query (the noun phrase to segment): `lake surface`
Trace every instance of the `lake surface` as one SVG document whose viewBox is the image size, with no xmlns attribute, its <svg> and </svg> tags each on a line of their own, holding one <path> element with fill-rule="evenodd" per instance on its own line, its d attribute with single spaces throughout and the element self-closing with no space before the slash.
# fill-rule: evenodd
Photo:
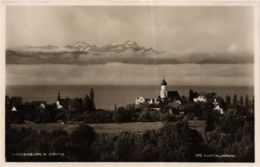
<svg viewBox="0 0 260 167">
<path fill-rule="evenodd" d="M 69 98 L 80 97 L 84 98 L 86 94 L 89 94 L 91 88 L 93 88 L 95 93 L 95 103 L 97 108 L 112 109 L 114 108 L 114 105 L 121 106 L 134 103 L 136 97 L 141 96 L 149 98 L 154 98 L 158 97 L 160 89 L 160 85 L 158 86 L 100 86 L 80 85 L 75 86 L 6 86 L 6 95 L 11 96 L 21 96 L 24 102 L 28 102 L 32 101 L 43 100 L 49 103 L 53 103 L 56 101 L 59 90 L 62 98 L 69 97 Z M 177 90 L 180 95 L 188 96 L 190 88 L 191 89 L 198 92 L 215 92 L 219 95 L 225 97 L 225 95 L 233 96 L 235 93 L 239 96 L 246 96 L 247 94 L 252 98 L 254 91 L 254 87 L 232 86 L 168 86 L 168 90 Z"/>
</svg>

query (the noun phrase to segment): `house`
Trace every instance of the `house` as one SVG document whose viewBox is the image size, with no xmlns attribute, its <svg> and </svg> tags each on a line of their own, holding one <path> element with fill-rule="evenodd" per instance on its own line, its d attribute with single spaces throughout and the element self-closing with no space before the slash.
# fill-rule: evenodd
<svg viewBox="0 0 260 167">
<path fill-rule="evenodd" d="M 56 100 L 56 105 L 57 109 L 62 109 L 63 107 L 58 100 L 57 102 Z"/>
<path fill-rule="evenodd" d="M 13 112 L 17 112 L 17 110 L 15 106 L 13 106 L 11 110 Z"/>
<path fill-rule="evenodd" d="M 216 98 L 215 98 L 213 102 L 214 107 L 213 111 L 216 111 L 223 115 L 224 113 L 223 109 L 220 107 L 219 103 Z"/>
<path fill-rule="evenodd" d="M 200 95 L 192 100 L 196 103 L 206 103 L 207 101 L 206 97 L 202 95 Z"/>
<path fill-rule="evenodd" d="M 136 98 L 135 101 L 135 105 L 148 104 L 159 104 L 159 102 L 157 98 L 145 98 L 141 96 L 140 96 Z"/>
</svg>

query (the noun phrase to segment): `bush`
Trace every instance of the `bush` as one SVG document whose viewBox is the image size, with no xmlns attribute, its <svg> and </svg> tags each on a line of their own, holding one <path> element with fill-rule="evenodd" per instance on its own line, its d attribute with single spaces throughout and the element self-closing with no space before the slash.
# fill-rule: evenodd
<svg viewBox="0 0 260 167">
<path fill-rule="evenodd" d="M 70 134 L 69 139 L 70 139 L 68 144 L 67 147 L 68 154 L 71 155 L 73 160 L 80 161 L 90 161 L 91 159 L 91 145 L 94 141 L 96 138 L 96 134 L 93 128 L 89 126 L 85 125 L 82 125 L 79 127 Z"/>
<path fill-rule="evenodd" d="M 160 113 L 158 111 L 150 110 L 147 109 L 145 110 L 139 114 L 138 121 L 147 122 L 152 122 L 159 121 L 160 119 Z"/>
<path fill-rule="evenodd" d="M 167 113 L 162 113 L 164 114 L 160 114 L 160 121 L 165 122 L 175 122 L 177 120 L 175 116 L 173 114 Z"/>
<path fill-rule="evenodd" d="M 118 123 L 127 122 L 131 122 L 132 120 L 133 113 L 129 110 L 128 110 L 123 107 L 119 107 L 121 108 L 118 108 L 114 114 L 114 115 L 113 117 L 115 122 L 120 122 Z"/>
<path fill-rule="evenodd" d="M 105 162 L 110 161 L 116 161 L 117 159 L 117 157 L 115 155 L 115 150 L 114 152 L 115 144 L 117 137 L 113 135 L 103 134 L 99 135 L 92 145 L 92 151 L 93 149 L 92 155 L 93 161 L 100 161 Z"/>
<path fill-rule="evenodd" d="M 128 132 L 124 132 L 126 133 L 121 133 L 118 137 L 116 143 L 115 141 L 115 146 L 114 151 L 115 149 L 115 154 L 117 161 L 129 162 L 130 161 L 135 161 L 135 149 L 136 141 L 135 141 L 137 137 L 133 134 Z"/>
<path fill-rule="evenodd" d="M 166 161 L 166 162 L 170 161 L 181 162 L 199 161 L 203 161 L 203 159 L 198 159 L 195 155 L 198 153 L 211 153 L 211 149 L 207 146 L 204 145 L 203 140 L 196 130 L 194 130 L 190 129 L 187 122 L 179 121 L 175 123 L 166 123 L 162 128 L 160 131 L 161 136 L 159 142 L 159 148 L 161 157 L 161 161 Z"/>
</svg>

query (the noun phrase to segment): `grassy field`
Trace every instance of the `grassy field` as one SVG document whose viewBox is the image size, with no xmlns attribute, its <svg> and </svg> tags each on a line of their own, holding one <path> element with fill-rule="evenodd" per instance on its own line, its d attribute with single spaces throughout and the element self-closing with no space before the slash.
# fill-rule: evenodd
<svg viewBox="0 0 260 167">
<path fill-rule="evenodd" d="M 87 124 L 95 129 L 96 133 L 118 134 L 122 132 L 129 132 L 142 133 L 146 131 L 146 130 L 150 130 L 152 129 L 156 130 L 160 129 L 163 125 L 163 123 L 161 122 L 136 122 L 132 123 L 97 123 Z M 58 123 L 40 124 L 36 124 L 30 123 L 32 124 L 12 124 L 11 126 L 18 129 L 23 128 L 30 128 L 35 129 L 38 131 L 45 130 L 49 132 L 54 130 L 61 129 L 65 130 L 69 133 L 79 126 L 79 124 L 62 124 Z M 199 131 L 199 133 L 203 134 L 204 133 L 205 125 L 206 125 L 205 121 L 195 120 L 190 120 L 189 123 L 190 127 L 195 129 Z"/>
</svg>

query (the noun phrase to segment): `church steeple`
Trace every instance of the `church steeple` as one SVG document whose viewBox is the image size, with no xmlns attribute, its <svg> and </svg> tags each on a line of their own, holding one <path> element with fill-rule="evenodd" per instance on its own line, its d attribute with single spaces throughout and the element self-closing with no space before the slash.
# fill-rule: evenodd
<svg viewBox="0 0 260 167">
<path fill-rule="evenodd" d="M 161 85 L 163 85 L 167 86 L 167 82 L 165 81 L 165 77 L 163 75 L 163 79 Z"/>
</svg>

